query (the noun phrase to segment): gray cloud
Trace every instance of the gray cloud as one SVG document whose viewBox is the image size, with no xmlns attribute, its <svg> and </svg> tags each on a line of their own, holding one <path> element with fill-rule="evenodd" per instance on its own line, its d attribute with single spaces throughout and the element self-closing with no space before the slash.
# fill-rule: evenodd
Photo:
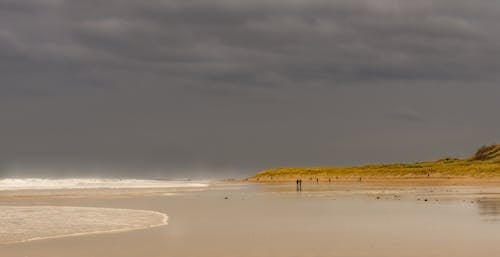
<svg viewBox="0 0 500 257">
<path fill-rule="evenodd" d="M 440 153 L 463 155 L 478 145 L 494 140 L 500 124 L 493 119 L 500 94 L 497 84 L 500 65 L 500 39 L 496 31 L 499 23 L 500 5 L 493 1 L 438 0 L 412 1 L 401 0 L 363 1 L 359 0 L 311 1 L 156 1 L 88 1 L 66 0 L 20 1 L 0 0 L 0 118 L 1 154 L 6 167 L 45 166 L 129 166 L 131 171 L 165 170 L 166 175 L 192 169 L 251 171 L 270 166 L 352 164 L 377 161 L 406 161 L 438 157 Z M 376 146 L 386 142 L 391 136 L 394 142 L 381 151 Z M 415 121 L 423 121 L 427 121 L 415 127 Z M 408 105 L 415 109 L 398 109 Z"/>
<path fill-rule="evenodd" d="M 405 107 L 404 108 L 400 108 L 391 114 L 390 116 L 396 120 L 406 121 L 415 122 L 421 122 L 425 120 L 423 116 L 418 112 L 412 109 Z"/>
</svg>

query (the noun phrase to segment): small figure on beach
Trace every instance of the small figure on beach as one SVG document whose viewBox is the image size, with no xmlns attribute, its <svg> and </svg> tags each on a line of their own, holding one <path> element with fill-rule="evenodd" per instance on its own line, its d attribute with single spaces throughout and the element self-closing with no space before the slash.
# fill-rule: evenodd
<svg viewBox="0 0 500 257">
<path fill-rule="evenodd" d="M 296 190 L 298 191 L 302 191 L 302 179 L 297 179 L 296 182 Z"/>
<path fill-rule="evenodd" d="M 318 183 L 319 182 L 319 178 L 316 178 L 316 182 Z"/>
<path fill-rule="evenodd" d="M 328 180 L 329 184 L 331 182 L 331 178 L 329 178 Z"/>
</svg>

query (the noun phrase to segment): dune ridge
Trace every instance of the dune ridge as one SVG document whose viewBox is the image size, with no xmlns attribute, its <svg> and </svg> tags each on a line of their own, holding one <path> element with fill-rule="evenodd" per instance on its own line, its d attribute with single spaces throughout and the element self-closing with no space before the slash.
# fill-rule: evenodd
<svg viewBox="0 0 500 257">
<path fill-rule="evenodd" d="M 327 181 L 334 180 L 375 180 L 404 179 L 449 179 L 451 178 L 466 179 L 500 179 L 500 144 L 481 146 L 472 156 L 463 159 L 447 157 L 435 161 L 419 162 L 407 164 L 402 163 L 390 164 L 369 164 L 360 166 L 344 167 L 282 167 L 263 170 L 259 172 L 254 176 L 246 179 L 248 181 L 260 182 L 271 181 L 290 181 L 299 178 L 309 180 Z"/>
</svg>

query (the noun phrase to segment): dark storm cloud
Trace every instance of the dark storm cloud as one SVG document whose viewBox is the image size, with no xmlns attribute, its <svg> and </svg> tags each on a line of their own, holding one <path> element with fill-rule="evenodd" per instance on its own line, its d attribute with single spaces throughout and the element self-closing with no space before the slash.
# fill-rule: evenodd
<svg viewBox="0 0 500 257">
<path fill-rule="evenodd" d="M 441 1 L 414 3 L 407 1 L 302 1 L 255 2 L 207 1 L 200 2 L 170 1 L 108 1 L 104 3 L 92 1 L 39 1 L 20 4 L 10 3 L 41 11 L 31 16 L 29 21 L 12 20 L 4 22 L 4 28 L 18 40 L 18 47 L 22 47 L 30 57 L 63 62 L 72 61 L 82 65 L 94 65 L 98 62 L 103 65 L 124 66 L 131 68 L 153 68 L 182 77 L 255 83 L 256 71 L 270 70 L 275 74 L 295 81 L 308 82 L 319 80 L 402 79 L 457 79 L 487 77 L 498 68 L 496 38 L 493 30 L 497 21 L 487 17 L 469 17 L 465 14 L 479 9 L 463 1 Z M 493 5 L 487 12 L 491 13 L 499 8 Z M 17 9 L 12 7 L 10 12 L 15 13 Z"/>
<path fill-rule="evenodd" d="M 499 24 L 500 4 L 494 1 L 436 0 L 413 1 L 399 0 L 365 1 L 356 0 L 200 1 L 148 1 L 0 0 L 0 112 L 2 140 L 0 150 L 4 166 L 32 164 L 124 164 L 136 167 L 201 167 L 213 169 L 245 169 L 281 165 L 322 165 L 380 160 L 407 161 L 413 155 L 427 157 L 424 145 L 416 148 L 415 153 L 400 155 L 403 145 L 394 144 L 383 151 L 357 141 L 361 137 L 375 145 L 386 136 L 404 136 L 402 131 L 394 131 L 391 122 L 414 124 L 425 120 L 428 127 L 419 127 L 409 145 L 447 135 L 450 141 L 470 133 L 483 134 L 444 148 L 460 154 L 470 150 L 470 144 L 480 144 L 499 124 L 487 118 L 498 105 L 498 71 L 500 67 L 500 39 L 496 31 Z M 454 112 L 470 114 L 465 120 Z M 463 130 L 449 131 L 460 123 Z M 480 121 L 484 126 L 470 127 Z M 400 106 L 412 106 L 416 109 L 405 109 Z"/>
</svg>

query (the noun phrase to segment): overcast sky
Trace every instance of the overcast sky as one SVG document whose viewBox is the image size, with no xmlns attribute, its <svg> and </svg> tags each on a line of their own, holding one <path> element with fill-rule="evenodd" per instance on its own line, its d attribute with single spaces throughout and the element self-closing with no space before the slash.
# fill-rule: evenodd
<svg viewBox="0 0 500 257">
<path fill-rule="evenodd" d="M 0 0 L 0 176 L 132 176 L 136 177 L 245 176 L 264 168 L 283 166 L 329 166 L 387 162 L 412 162 L 450 156 L 466 157 L 481 145 L 498 142 L 500 134 L 500 3 L 496 0 L 244 0 L 209 0 L 205 1 L 167 0 Z"/>
</svg>

